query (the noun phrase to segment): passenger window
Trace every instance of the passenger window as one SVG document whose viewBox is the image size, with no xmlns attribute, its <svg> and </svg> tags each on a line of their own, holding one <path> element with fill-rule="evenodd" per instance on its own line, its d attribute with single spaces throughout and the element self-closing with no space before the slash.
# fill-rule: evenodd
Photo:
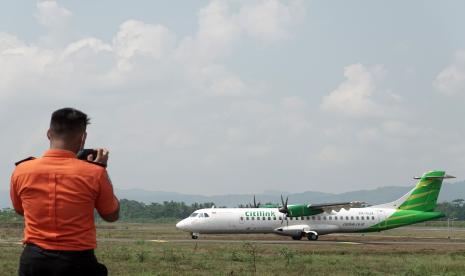
<svg viewBox="0 0 465 276">
<path fill-rule="evenodd" d="M 290 220 L 293 220 L 293 217 L 290 217 Z"/>
<path fill-rule="evenodd" d="M 354 220 L 354 218 L 355 217 L 351 216 L 351 220 Z"/>
<path fill-rule="evenodd" d="M 375 220 L 375 218 L 376 217 L 372 216 L 372 220 Z"/>
<path fill-rule="evenodd" d="M 296 220 L 299 220 L 299 217 L 295 217 Z"/>
<path fill-rule="evenodd" d="M 346 216 L 346 220 L 349 220 L 349 218 L 350 217 Z"/>
<path fill-rule="evenodd" d="M 260 220 L 260 217 L 257 217 L 257 220 Z"/>
<path fill-rule="evenodd" d="M 317 219 L 320 220 L 321 220 L 321 216 L 318 216 Z"/>
<path fill-rule="evenodd" d="M 253 220 L 255 220 L 255 217 L 250 218 Z"/>
<path fill-rule="evenodd" d="M 246 220 L 249 220 L 249 217 L 246 217 Z"/>
<path fill-rule="evenodd" d="M 361 216 L 361 220 L 364 220 L 364 216 Z"/>
<path fill-rule="evenodd" d="M 279 220 L 282 220 L 282 217 L 279 217 Z"/>
<path fill-rule="evenodd" d="M 356 220 L 359 220 L 359 218 L 360 217 L 356 216 Z"/>
<path fill-rule="evenodd" d="M 271 220 L 271 217 L 268 217 L 268 220 Z"/>
<path fill-rule="evenodd" d="M 301 216 L 301 220 L 304 220 L 306 218 L 302 217 Z"/>
<path fill-rule="evenodd" d="M 310 217 L 313 219 L 311 220 L 315 220 L 315 216 Z"/>
<path fill-rule="evenodd" d="M 326 216 L 323 216 L 323 220 L 326 220 L 327 219 Z"/>
<path fill-rule="evenodd" d="M 333 218 L 336 220 L 338 220 L 338 217 L 336 216 Z"/>
<path fill-rule="evenodd" d="M 273 217 L 273 220 L 276 220 L 276 217 Z"/>
<path fill-rule="evenodd" d="M 262 217 L 262 220 L 266 220 L 266 218 L 264 217 Z"/>
<path fill-rule="evenodd" d="M 240 217 L 240 220 L 243 221 L 245 219 L 242 217 Z"/>
<path fill-rule="evenodd" d="M 308 216 L 305 218 L 308 220 L 310 220 L 310 217 Z"/>
<path fill-rule="evenodd" d="M 331 220 L 332 220 L 332 216 L 329 216 L 328 219 Z"/>
<path fill-rule="evenodd" d="M 343 216 L 340 216 L 340 220 L 343 220 Z"/>
</svg>

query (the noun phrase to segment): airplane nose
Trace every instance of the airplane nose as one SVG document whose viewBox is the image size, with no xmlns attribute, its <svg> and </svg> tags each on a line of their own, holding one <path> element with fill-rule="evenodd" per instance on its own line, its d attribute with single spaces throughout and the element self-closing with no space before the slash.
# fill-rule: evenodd
<svg viewBox="0 0 465 276">
<path fill-rule="evenodd" d="M 186 224 L 184 220 L 181 221 L 176 224 L 176 228 L 183 230 L 184 229 Z"/>
</svg>

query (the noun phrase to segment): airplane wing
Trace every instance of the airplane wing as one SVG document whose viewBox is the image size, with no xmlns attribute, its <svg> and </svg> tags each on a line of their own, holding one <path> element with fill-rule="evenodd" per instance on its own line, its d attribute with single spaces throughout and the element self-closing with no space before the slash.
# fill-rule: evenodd
<svg viewBox="0 0 465 276">
<path fill-rule="evenodd" d="M 358 208 L 363 207 L 364 203 L 359 201 L 353 201 L 351 202 L 344 202 L 330 203 L 312 204 L 308 204 L 307 207 L 308 208 L 312 209 L 317 210 L 319 209 L 329 213 L 333 211 L 333 210 L 337 212 L 342 209 L 348 210 L 351 208 Z"/>
<path fill-rule="evenodd" d="M 286 215 L 282 217 L 288 216 L 292 217 L 309 216 L 314 215 L 325 212 L 330 213 L 333 211 L 339 212 L 342 209 L 348 210 L 351 208 L 356 208 L 363 207 L 365 203 L 360 201 L 344 202 L 331 203 L 311 204 L 306 205 L 302 204 L 296 205 L 288 205 L 288 197 L 285 202 L 282 196 L 281 197 L 282 206 L 277 209 L 282 213 Z"/>
</svg>

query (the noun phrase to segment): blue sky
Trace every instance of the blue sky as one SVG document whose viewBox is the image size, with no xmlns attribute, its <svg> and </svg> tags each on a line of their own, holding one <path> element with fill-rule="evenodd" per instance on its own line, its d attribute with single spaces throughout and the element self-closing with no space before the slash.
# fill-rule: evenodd
<svg viewBox="0 0 465 276">
<path fill-rule="evenodd" d="M 88 113 L 94 121 L 89 130 L 88 146 L 107 146 L 111 149 L 110 172 L 117 188 L 137 188 L 207 194 L 258 192 L 265 190 L 338 192 L 390 185 L 412 185 L 411 177 L 432 169 L 443 169 L 463 180 L 465 164 L 465 108 L 465 20 L 461 14 L 465 7 L 463 1 L 227 1 L 114 1 L 8 1 L 0 3 L 0 113 L 0 124 L 4 130 L 0 145 L 5 150 L 0 165 L 0 175 L 8 180 L 14 161 L 30 155 L 40 156 L 48 145 L 45 135 L 50 113 L 63 106 L 74 106 Z"/>
</svg>

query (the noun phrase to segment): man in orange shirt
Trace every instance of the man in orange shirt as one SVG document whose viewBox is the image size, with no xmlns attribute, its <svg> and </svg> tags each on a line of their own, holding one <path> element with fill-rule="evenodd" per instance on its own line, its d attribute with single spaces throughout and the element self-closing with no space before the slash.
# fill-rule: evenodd
<svg viewBox="0 0 465 276">
<path fill-rule="evenodd" d="M 52 115 L 50 125 L 47 135 L 50 141 L 50 147 L 41 158 L 29 158 L 16 163 L 16 167 L 12 175 L 10 194 L 13 206 L 17 213 L 24 216 L 25 221 L 24 238 L 23 242 L 25 246 L 20 259 L 19 270 L 19 275 L 107 275 L 107 268 L 102 264 L 98 263 L 93 251 L 96 247 L 96 231 L 94 221 L 94 208 L 103 219 L 109 222 L 115 222 L 119 216 L 119 203 L 113 192 L 113 188 L 106 170 L 109 152 L 105 149 L 96 149 L 97 153 L 95 158 L 91 155 L 87 156 L 88 162 L 75 158 L 78 151 L 83 149 L 87 134 L 85 129 L 89 123 L 87 115 L 80 111 L 72 108 L 64 108 L 56 111 Z"/>
</svg>

